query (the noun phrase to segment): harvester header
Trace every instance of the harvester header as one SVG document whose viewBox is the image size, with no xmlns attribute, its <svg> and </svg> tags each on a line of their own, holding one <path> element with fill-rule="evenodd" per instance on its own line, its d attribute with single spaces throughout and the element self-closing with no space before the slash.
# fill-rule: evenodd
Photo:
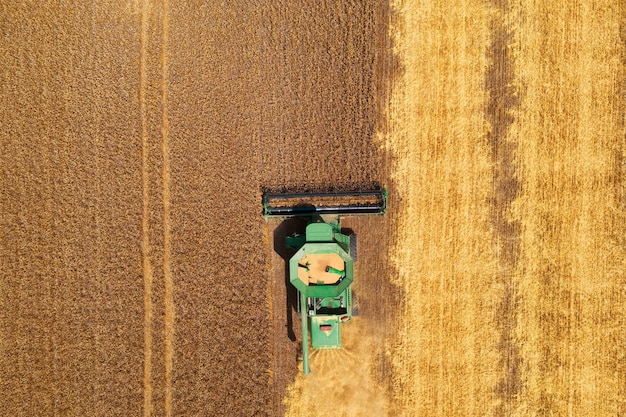
<svg viewBox="0 0 626 417">
<path fill-rule="evenodd" d="M 387 206 L 387 193 L 385 189 L 376 190 L 341 192 L 282 193 L 266 192 L 263 197 L 263 211 L 265 217 L 285 217 L 319 215 L 359 215 L 384 214 Z"/>
</svg>

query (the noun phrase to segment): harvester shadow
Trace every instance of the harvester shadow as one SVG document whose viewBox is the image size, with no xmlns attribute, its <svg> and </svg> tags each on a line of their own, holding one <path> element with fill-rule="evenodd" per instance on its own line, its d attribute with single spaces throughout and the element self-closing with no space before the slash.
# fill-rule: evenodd
<svg viewBox="0 0 626 417">
<path fill-rule="evenodd" d="M 293 315 L 296 310 L 298 301 L 296 288 L 290 283 L 289 270 L 289 260 L 297 251 L 286 246 L 286 237 L 296 234 L 304 234 L 308 222 L 306 218 L 298 217 L 285 219 L 274 231 L 274 250 L 284 261 L 284 280 L 286 291 L 286 318 L 287 336 L 292 342 L 296 341 L 293 323 Z"/>
</svg>

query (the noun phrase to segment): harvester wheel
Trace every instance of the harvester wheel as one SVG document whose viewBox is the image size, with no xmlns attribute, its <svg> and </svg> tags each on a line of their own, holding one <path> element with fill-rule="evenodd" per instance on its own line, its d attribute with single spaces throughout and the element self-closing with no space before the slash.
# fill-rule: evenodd
<svg viewBox="0 0 626 417">
<path fill-rule="evenodd" d="M 357 260 L 357 237 L 355 233 L 349 235 L 350 241 L 350 254 L 354 262 L 358 261 Z"/>
</svg>

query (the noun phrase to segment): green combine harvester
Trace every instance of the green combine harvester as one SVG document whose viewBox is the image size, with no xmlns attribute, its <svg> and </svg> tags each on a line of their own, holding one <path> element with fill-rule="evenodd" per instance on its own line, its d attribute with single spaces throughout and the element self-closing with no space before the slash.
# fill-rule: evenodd
<svg viewBox="0 0 626 417">
<path fill-rule="evenodd" d="M 265 218 L 280 218 L 301 217 L 306 219 L 307 224 L 305 233 L 286 237 L 286 246 L 297 251 L 289 260 L 289 281 L 297 289 L 298 299 L 298 311 L 302 319 L 302 328 L 303 372 L 307 375 L 310 371 L 308 358 L 309 344 L 309 330 L 313 349 L 341 349 L 341 325 L 350 321 L 353 315 L 352 285 L 354 278 L 354 263 L 357 257 L 356 248 L 356 235 L 342 233 L 340 220 L 342 216 L 367 215 L 378 215 L 386 213 L 387 194 L 385 189 L 369 191 L 333 193 L 305 193 L 291 194 L 266 192 L 263 197 L 263 209 Z"/>
</svg>

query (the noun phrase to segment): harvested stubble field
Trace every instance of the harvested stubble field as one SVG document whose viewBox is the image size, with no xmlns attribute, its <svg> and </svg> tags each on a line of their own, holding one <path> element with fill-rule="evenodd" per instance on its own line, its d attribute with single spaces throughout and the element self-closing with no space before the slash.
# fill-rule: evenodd
<svg viewBox="0 0 626 417">
<path fill-rule="evenodd" d="M 449 2 L 403 0 L 369 1 L 150 2 L 146 1 L 74 5 L 18 1 L 0 5 L 0 404 L 3 415 L 124 415 L 454 416 L 618 416 L 626 414 L 626 168 L 625 116 L 626 6 L 620 1 L 460 0 Z M 346 219 L 344 225 L 360 236 L 355 285 L 361 315 L 344 328 L 344 350 L 314 352 L 310 377 L 297 374 L 300 333 L 285 275 L 283 237 L 303 224 L 263 220 L 260 214 L 262 188 L 300 187 L 345 189 L 381 183 L 390 190 L 390 210 L 385 218 Z"/>
</svg>

